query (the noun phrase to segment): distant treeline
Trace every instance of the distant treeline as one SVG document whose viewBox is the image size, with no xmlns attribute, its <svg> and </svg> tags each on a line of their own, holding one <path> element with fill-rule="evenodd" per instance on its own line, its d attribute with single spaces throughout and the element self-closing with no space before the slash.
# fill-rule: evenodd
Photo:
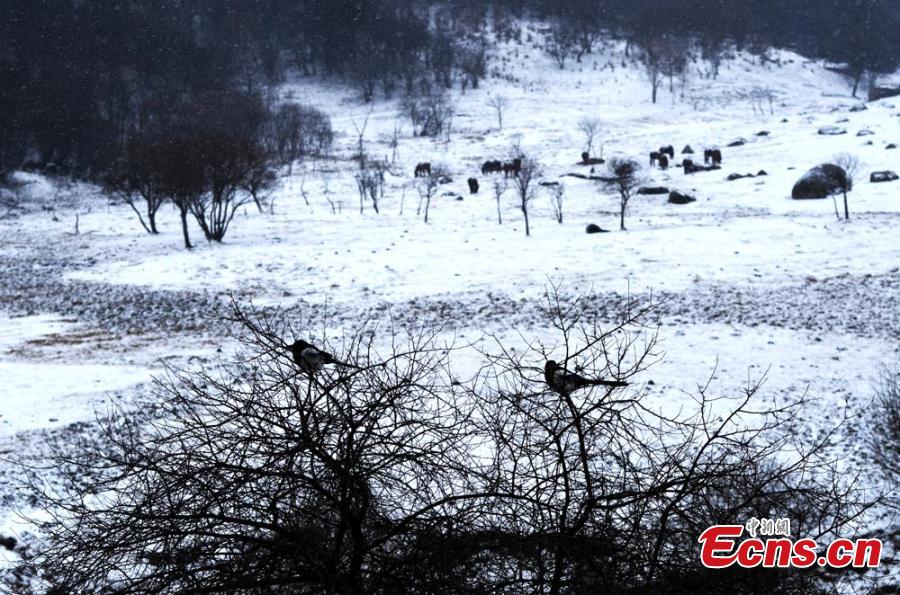
<svg viewBox="0 0 900 595">
<path fill-rule="evenodd" d="M 358 86 L 367 101 L 377 94 L 413 93 L 428 85 L 476 84 L 488 73 L 485 32 L 515 37 L 514 17 L 535 16 L 564 32 L 563 42 L 587 48 L 601 31 L 628 38 L 640 45 L 661 36 L 689 37 L 707 52 L 715 52 L 733 43 L 753 50 L 786 45 L 807 54 L 847 63 L 850 77 L 894 69 L 900 55 L 900 36 L 892 34 L 900 23 L 900 9 L 893 0 L 757 0 L 748 3 L 713 0 L 157 0 L 153 2 L 100 0 L 6 0 L 0 4 L 0 175 L 27 162 L 91 177 L 101 174 L 122 155 L 130 137 L 156 120 L 174 103 L 218 89 L 260 95 L 289 70 L 343 77 Z"/>
</svg>

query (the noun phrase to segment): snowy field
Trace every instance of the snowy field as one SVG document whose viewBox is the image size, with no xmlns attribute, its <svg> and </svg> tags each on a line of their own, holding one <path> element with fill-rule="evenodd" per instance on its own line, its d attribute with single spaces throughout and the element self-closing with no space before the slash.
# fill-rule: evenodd
<svg viewBox="0 0 900 595">
<path fill-rule="evenodd" d="M 900 182 L 869 184 L 870 171 L 900 169 L 900 151 L 885 148 L 900 141 L 900 101 L 882 100 L 856 112 L 845 78 L 791 53 L 771 53 L 766 61 L 737 53 L 713 80 L 708 65 L 696 61 L 685 86 L 662 87 L 659 104 L 651 105 L 649 83 L 617 45 L 610 45 L 561 70 L 539 50 L 529 46 L 500 48 L 496 58 L 510 77 L 488 79 L 476 90 L 453 94 L 457 109 L 450 141 L 415 138 L 396 101 L 361 104 L 357 91 L 334 81 L 299 79 L 283 86 L 283 98 L 317 106 L 330 115 L 338 135 L 334 157 L 295 165 L 274 196 L 273 212 L 260 214 L 252 204 L 239 213 L 222 246 L 199 243 L 193 251 L 183 249 L 177 213 L 168 207 L 161 215 L 159 237 L 145 235 L 127 205 L 111 204 L 96 188 L 67 185 L 22 173 L 29 212 L 0 221 L 0 259 L 5 274 L 0 292 L 0 452 L 20 452 L 39 445 L 49 431 L 93 420 L 96 411 L 144 390 L 164 362 L 184 366 L 234 348 L 211 316 L 232 296 L 241 302 L 315 316 L 327 311 L 334 336 L 369 312 L 386 312 L 407 323 L 442 325 L 447 335 L 475 342 L 485 335 L 554 339 L 538 305 L 549 284 L 559 284 L 564 296 L 591 294 L 598 311 L 612 319 L 624 295 L 657 298 L 663 359 L 642 378 L 661 405 L 675 406 L 715 371 L 714 389 L 727 394 L 769 371 L 760 399 L 795 399 L 807 392 L 817 403 L 803 415 L 812 431 L 837 419 L 843 411 L 866 412 L 879 370 L 900 357 Z M 591 169 L 578 164 L 584 141 L 576 123 L 587 116 L 602 122 L 594 153 L 638 159 L 647 186 L 663 186 L 696 196 L 697 203 L 668 205 L 665 196 L 635 196 L 628 210 L 626 231 L 618 231 L 617 198 L 597 182 L 565 176 Z M 528 238 L 511 188 L 503 198 L 501 226 L 482 161 L 507 158 L 514 142 L 543 165 L 543 180 L 565 183 L 563 224 L 554 219 L 548 190 L 540 191 L 534 204 Z M 851 221 L 837 221 L 832 200 L 793 201 L 789 192 L 800 174 L 842 152 L 860 160 L 859 182 L 849 196 Z M 395 125 L 402 125 L 398 160 L 377 215 L 368 203 L 361 214 L 350 158 L 368 114 L 364 145 L 372 157 L 392 157 L 388 141 Z M 665 172 L 647 164 L 648 152 L 671 143 L 680 163 L 682 146 L 722 148 L 723 169 L 686 176 L 677 166 Z M 428 225 L 416 214 L 418 197 L 411 173 L 419 160 L 447 166 L 453 179 L 434 198 Z M 847 464 L 871 466 L 852 440 L 866 429 L 864 416 L 845 427 Z M 25 501 L 13 488 L 0 488 L 0 521 Z M 502 131 L 487 101 L 498 94 L 509 99 Z M 769 175 L 727 182 L 726 175 L 761 171 Z M 465 179 L 475 176 L 482 183 L 479 195 L 469 195 Z M 846 135 L 819 136 L 821 126 L 840 126 Z M 586 235 L 589 222 L 611 233 Z M 726 147 L 736 138 L 748 139 L 744 146 Z M 3 477 L 15 472 L 0 463 Z"/>
</svg>

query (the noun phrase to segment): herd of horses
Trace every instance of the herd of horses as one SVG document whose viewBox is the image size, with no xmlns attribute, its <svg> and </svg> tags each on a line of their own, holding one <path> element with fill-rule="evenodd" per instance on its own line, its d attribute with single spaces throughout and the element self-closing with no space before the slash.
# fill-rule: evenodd
<svg viewBox="0 0 900 595">
<path fill-rule="evenodd" d="M 684 158 L 681 164 L 686 175 L 700 171 L 708 171 L 720 169 L 722 161 L 722 153 L 720 149 L 704 149 L 704 165 L 701 166 L 695 163 L 691 158 Z M 672 145 L 660 147 L 658 151 L 654 151 L 649 154 L 650 166 L 658 165 L 660 169 L 667 170 L 670 164 L 670 160 L 674 163 L 675 151 Z M 683 149 L 682 154 L 693 154 L 693 150 L 688 145 Z"/>
<path fill-rule="evenodd" d="M 704 149 L 704 165 L 699 165 L 689 158 L 684 158 L 681 165 L 686 175 L 702 171 L 721 169 L 722 157 L 721 149 Z M 515 158 L 508 162 L 497 160 L 489 160 L 484 162 L 481 168 L 482 175 L 503 174 L 506 178 L 519 176 L 522 169 L 522 158 Z M 663 170 L 667 170 L 675 158 L 675 150 L 672 144 L 658 148 L 660 150 L 649 152 L 650 166 L 657 166 Z M 430 162 L 420 162 L 414 168 L 414 178 L 427 177 L 432 176 L 432 167 Z M 478 194 L 479 184 L 477 178 L 467 178 L 470 194 Z M 582 153 L 582 164 L 602 164 L 605 160 L 592 158 L 587 153 Z M 694 152 L 689 145 L 682 150 L 682 154 L 690 155 Z"/>
</svg>

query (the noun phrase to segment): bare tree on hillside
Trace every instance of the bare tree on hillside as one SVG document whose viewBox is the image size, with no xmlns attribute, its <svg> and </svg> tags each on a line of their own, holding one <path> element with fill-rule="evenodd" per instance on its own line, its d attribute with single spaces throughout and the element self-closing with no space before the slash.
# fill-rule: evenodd
<svg viewBox="0 0 900 595">
<path fill-rule="evenodd" d="M 475 43 L 459 51 L 459 66 L 463 75 L 461 84 L 463 93 L 469 83 L 473 89 L 478 89 L 480 80 L 486 76 L 487 70 L 487 39 L 481 38 Z"/>
<path fill-rule="evenodd" d="M 508 186 L 507 179 L 504 177 L 497 177 L 493 180 L 492 187 L 493 197 L 494 195 L 497 210 L 498 224 L 502 225 L 502 204 L 501 200 L 503 195 L 506 191 Z"/>
<path fill-rule="evenodd" d="M 169 165 L 167 161 L 171 159 L 163 139 L 156 135 L 145 133 L 131 139 L 126 148 L 126 155 L 119 167 L 106 179 L 105 186 L 106 191 L 118 197 L 130 207 L 137 216 L 140 224 L 150 234 L 158 234 L 156 218 L 159 210 L 168 198 L 164 174 Z"/>
<path fill-rule="evenodd" d="M 860 170 L 860 164 L 858 158 L 851 154 L 847 153 L 843 153 L 835 156 L 834 163 L 843 169 L 844 174 L 840 180 L 840 189 L 843 195 L 844 209 L 845 220 L 849 220 L 848 192 L 852 190 L 855 182 Z"/>
<path fill-rule="evenodd" d="M 432 88 L 422 93 L 407 94 L 403 99 L 402 108 L 405 114 L 409 117 L 413 127 L 413 134 L 417 136 L 426 136 L 435 137 L 448 133 L 455 110 L 449 93 L 442 89 Z"/>
<path fill-rule="evenodd" d="M 509 103 L 508 99 L 506 97 L 497 95 L 491 97 L 488 103 L 490 107 L 494 109 L 497 119 L 499 129 L 503 130 L 503 119 L 504 113 Z"/>
<path fill-rule="evenodd" d="M 539 163 L 533 158 L 525 156 L 521 158 L 521 167 L 518 173 L 512 177 L 512 185 L 515 190 L 519 203 L 519 207 L 523 215 L 526 236 L 530 236 L 529 208 L 535 197 L 538 186 L 538 180 L 542 174 L 542 169 Z"/>
<path fill-rule="evenodd" d="M 560 69 L 564 69 L 566 61 L 571 54 L 574 42 L 572 31 L 565 23 L 557 23 L 551 27 L 547 40 L 547 51 L 551 57 L 555 60 Z"/>
<path fill-rule="evenodd" d="M 584 136 L 585 140 L 585 150 L 590 157 L 594 154 L 592 152 L 595 139 L 601 130 L 601 123 L 599 119 L 586 117 L 579 120 L 578 124 L 578 128 Z"/>
<path fill-rule="evenodd" d="M 620 230 L 625 231 L 625 217 L 629 202 L 636 191 L 641 185 L 642 181 L 639 175 L 640 167 L 637 163 L 631 160 L 621 159 L 616 158 L 609 161 L 608 165 L 608 169 L 610 176 L 605 182 L 607 186 L 611 187 L 618 195 L 619 200 L 620 222 Z"/>
<path fill-rule="evenodd" d="M 430 172 L 425 176 L 418 179 L 416 183 L 418 192 L 420 197 L 419 205 L 417 209 L 417 215 L 421 213 L 424 206 L 424 222 L 428 224 L 431 203 L 433 199 L 440 187 L 443 179 L 447 177 L 448 173 L 446 167 L 439 165 L 432 165 Z"/>
<path fill-rule="evenodd" d="M 367 168 L 357 173 L 355 177 L 359 194 L 360 202 L 360 213 L 364 213 L 364 204 L 366 199 L 369 199 L 375 212 L 379 214 L 379 200 L 384 197 L 385 175 L 387 168 L 385 162 L 376 161 L 368 164 Z"/>
</svg>

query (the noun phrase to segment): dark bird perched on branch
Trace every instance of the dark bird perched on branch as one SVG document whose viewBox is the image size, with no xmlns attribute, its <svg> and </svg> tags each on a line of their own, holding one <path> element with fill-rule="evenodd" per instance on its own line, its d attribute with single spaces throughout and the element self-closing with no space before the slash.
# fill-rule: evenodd
<svg viewBox="0 0 900 595">
<path fill-rule="evenodd" d="M 628 382 L 597 379 L 588 379 L 570 371 L 560 366 L 554 360 L 548 360 L 545 365 L 544 373 L 547 385 L 555 392 L 562 395 L 568 395 L 581 388 L 592 386 L 621 387 L 627 386 Z"/>
<path fill-rule="evenodd" d="M 358 367 L 340 361 L 336 359 L 330 354 L 303 340 L 296 340 L 289 348 L 294 362 L 304 371 L 311 373 L 321 370 L 323 366 L 332 364 L 341 366 L 352 367 Z"/>
</svg>

